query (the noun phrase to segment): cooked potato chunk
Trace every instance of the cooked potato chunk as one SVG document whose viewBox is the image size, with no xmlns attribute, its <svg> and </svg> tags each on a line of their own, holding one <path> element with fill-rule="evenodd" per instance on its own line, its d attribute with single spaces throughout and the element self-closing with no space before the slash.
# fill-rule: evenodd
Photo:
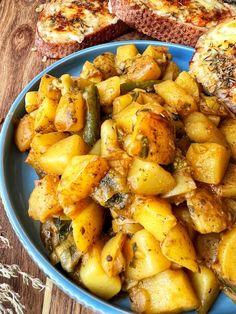
<svg viewBox="0 0 236 314">
<path fill-rule="evenodd" d="M 63 139 L 49 147 L 45 153 L 41 155 L 39 163 L 42 170 L 49 174 L 55 174 L 62 175 L 66 167 L 72 158 L 73 157 L 79 155 L 85 155 L 88 151 L 88 146 L 79 135 L 75 134 Z"/>
<path fill-rule="evenodd" d="M 174 188 L 175 184 L 176 184 L 174 179 L 169 172 L 165 170 L 157 164 L 153 162 L 144 161 L 138 158 L 134 158 L 129 170 L 128 177 L 128 182 L 130 185 L 132 191 L 138 194 L 149 195 L 155 195 L 167 192 Z"/>
<path fill-rule="evenodd" d="M 113 53 L 107 52 L 105 53 L 104 53 L 95 58 L 93 62 L 94 66 L 102 73 L 103 79 L 106 79 L 110 77 L 118 75 L 117 69 L 115 63 L 115 56 Z"/>
<path fill-rule="evenodd" d="M 106 242 L 102 250 L 101 256 L 101 260 L 102 266 L 107 275 L 110 277 L 118 275 L 120 272 L 124 271 L 125 267 L 125 260 L 123 255 L 122 250 L 123 245 L 126 238 L 126 235 L 120 232 Z"/>
<path fill-rule="evenodd" d="M 133 205 L 134 211 L 133 218 L 139 223 L 148 231 L 159 241 L 163 240 L 172 227 L 176 225 L 176 219 L 171 210 L 171 206 L 168 202 L 163 199 L 155 197 L 145 197 L 136 195 Z"/>
<path fill-rule="evenodd" d="M 40 220 L 43 223 L 48 219 L 56 216 L 62 213 L 62 208 L 59 203 L 57 199 L 57 188 L 59 181 L 59 177 L 52 175 L 46 175 L 43 179 L 36 181 L 36 185 L 30 196 L 29 201 L 29 207 L 28 212 L 29 216 L 36 220 Z"/>
<path fill-rule="evenodd" d="M 109 78 L 108 79 L 97 84 L 97 87 L 99 95 L 100 102 L 102 106 L 112 106 L 113 101 L 117 98 L 116 97 L 120 96 L 120 79 L 118 76 L 114 76 Z"/>
<path fill-rule="evenodd" d="M 176 263 L 194 272 L 198 272 L 197 256 L 194 247 L 188 234 L 184 227 L 179 223 L 178 223 L 168 232 L 165 238 L 161 244 L 161 250 L 164 256 L 171 261 Z"/>
<path fill-rule="evenodd" d="M 133 99 L 132 95 L 130 94 L 127 94 L 120 96 L 115 99 L 113 103 L 113 115 L 115 115 L 117 114 L 125 108 L 132 103 Z"/>
<path fill-rule="evenodd" d="M 187 199 L 187 203 L 193 223 L 194 229 L 203 234 L 207 233 L 216 232 L 220 232 L 226 229 L 229 223 L 229 215 L 225 210 L 223 203 L 220 198 L 213 194 L 209 189 L 203 188 L 199 188 L 192 192 Z"/>
<path fill-rule="evenodd" d="M 208 115 L 216 115 L 222 117 L 227 117 L 229 114 L 228 110 L 227 110 L 225 105 L 219 101 L 219 99 L 215 96 L 208 96 L 202 93 L 201 94 L 201 100 L 199 106 L 200 111 L 205 114 Z"/>
<path fill-rule="evenodd" d="M 211 268 L 214 263 L 216 262 L 217 258 L 218 250 L 218 246 L 220 239 L 220 233 L 216 233 L 200 234 L 200 232 L 195 240 L 195 247 L 197 252 L 198 258 L 201 264 L 206 265 L 206 266 Z"/>
<path fill-rule="evenodd" d="M 184 89 L 187 93 L 194 97 L 194 99 L 199 100 L 199 89 L 198 84 L 196 81 L 188 72 L 184 71 L 178 75 L 178 76 L 175 81 L 178 85 Z"/>
<path fill-rule="evenodd" d="M 121 68 L 124 68 L 124 64 L 126 60 L 134 58 L 138 53 L 138 51 L 135 45 L 131 44 L 129 45 L 119 46 L 117 49 L 116 57 L 116 61 L 117 65 Z"/>
<path fill-rule="evenodd" d="M 29 113 L 30 113 L 36 110 L 37 108 L 38 110 L 39 105 L 38 96 L 38 92 L 36 91 L 30 91 L 26 93 L 25 98 L 25 108 L 28 114 Z"/>
<path fill-rule="evenodd" d="M 128 67 L 127 72 L 127 76 L 128 80 L 138 82 L 146 81 L 151 80 L 157 80 L 161 75 L 161 70 L 160 68 L 153 58 L 148 55 L 144 55 L 146 56 L 141 56 L 137 58 L 133 59 L 132 64 Z"/>
<path fill-rule="evenodd" d="M 232 152 L 232 156 L 235 161 L 236 159 L 236 123 L 235 119 L 226 119 L 221 123 L 220 128 L 221 132 L 223 133 L 226 139 L 230 146 Z"/>
<path fill-rule="evenodd" d="M 110 154 L 115 151 L 119 149 L 119 145 L 118 138 L 117 134 L 116 123 L 114 120 L 110 119 L 104 121 L 101 127 L 101 156 L 105 157 L 109 157 Z"/>
<path fill-rule="evenodd" d="M 93 146 L 91 150 L 90 150 L 88 154 L 95 155 L 96 155 L 100 156 L 101 154 L 101 139 L 99 139 Z"/>
<path fill-rule="evenodd" d="M 190 114 L 184 119 L 185 129 L 187 134 L 190 139 L 191 140 L 198 143 L 204 143 L 209 142 L 216 143 L 220 144 L 224 146 L 228 146 L 225 138 L 223 134 L 209 118 L 203 114 L 199 112 L 195 112 Z"/>
<path fill-rule="evenodd" d="M 189 148 L 186 155 L 187 160 L 191 166 L 193 171 L 193 179 L 210 184 L 219 184 L 223 178 L 228 165 L 229 160 L 230 156 L 229 150 L 223 146 L 216 143 L 193 143 Z"/>
<path fill-rule="evenodd" d="M 98 204 L 91 200 L 88 204 L 79 211 L 76 216 L 72 221 L 73 236 L 77 248 L 79 252 L 83 253 L 87 251 L 90 245 L 92 245 L 100 234 L 102 230 L 104 218 L 104 209 Z"/>
<path fill-rule="evenodd" d="M 169 61 L 167 65 L 163 76 L 162 75 L 162 80 L 175 80 L 177 77 L 180 71 L 179 70 L 178 66 L 175 62 L 171 61 Z"/>
<path fill-rule="evenodd" d="M 188 207 L 183 203 L 173 208 L 173 212 L 178 221 L 182 224 L 188 233 L 189 236 L 191 240 L 194 240 L 196 233 L 196 232 L 193 227 L 193 223 L 192 220 Z"/>
<path fill-rule="evenodd" d="M 138 285 L 131 289 L 129 293 L 131 300 L 132 310 L 139 313 L 161 314 L 170 313 L 180 313 L 196 309 L 199 307 L 199 301 L 193 289 L 187 276 L 183 270 L 166 270 L 152 277 L 143 280 L 138 283 Z"/>
<path fill-rule="evenodd" d="M 168 55 L 167 54 L 168 52 L 168 48 L 163 46 L 155 46 L 149 45 L 145 50 L 142 55 L 144 56 L 147 55 L 155 59 L 156 62 L 161 65 L 166 63 L 168 59 Z"/>
<path fill-rule="evenodd" d="M 50 75 L 46 74 L 41 79 L 38 92 L 38 100 L 40 104 L 44 99 L 44 98 L 48 98 L 55 101 L 56 102 L 58 102 L 59 98 L 60 98 L 61 94 L 60 90 L 52 83 L 56 78 Z"/>
<path fill-rule="evenodd" d="M 18 149 L 22 152 L 23 152 L 30 149 L 31 143 L 35 134 L 34 127 L 34 119 L 28 114 L 27 114 L 23 116 L 18 124 L 14 135 L 15 143 Z"/>
<path fill-rule="evenodd" d="M 91 193 L 93 188 L 98 185 L 99 182 L 109 169 L 106 159 L 93 155 L 86 155 L 82 156 L 76 156 L 71 159 L 66 168 L 61 178 L 60 183 L 58 187 L 58 198 L 61 205 L 64 209 L 69 208 L 76 206 L 76 203 L 82 199 L 87 197 Z"/>
<path fill-rule="evenodd" d="M 192 112 L 197 111 L 198 111 L 197 105 L 195 100 L 194 100 L 193 96 L 189 95 L 185 90 L 176 83 L 170 80 L 167 80 L 155 85 L 155 91 L 164 99 L 166 103 L 179 113 L 182 117 L 186 116 Z"/>
<path fill-rule="evenodd" d="M 205 266 L 200 265 L 199 268 L 199 272 L 191 273 L 189 274 L 194 290 L 195 290 L 200 302 L 200 306 L 197 310 L 199 314 L 207 314 L 209 310 L 213 304 L 219 293 L 219 282 L 216 276 L 212 270 Z"/>
<path fill-rule="evenodd" d="M 160 248 L 160 244 L 152 234 L 146 230 L 142 229 L 133 235 L 132 239 L 127 239 L 125 244 L 124 251 L 126 258 L 127 266 L 125 274 L 129 279 L 138 280 L 138 281 L 148 277 L 150 277 L 169 268 L 170 268 L 171 263 L 162 253 Z"/>
<path fill-rule="evenodd" d="M 121 289 L 121 281 L 119 276 L 109 277 L 102 268 L 101 261 L 102 242 L 98 242 L 94 244 L 94 245 L 83 258 L 82 263 L 80 270 L 80 278 L 84 286 L 88 288 L 91 292 L 98 296 L 107 300 L 111 298 L 117 294 Z"/>
<path fill-rule="evenodd" d="M 231 163 L 228 166 L 227 170 L 223 179 L 220 185 L 214 187 L 215 192 L 221 197 L 234 198 L 236 197 L 236 165 Z"/>
<path fill-rule="evenodd" d="M 82 70 L 80 74 L 80 78 L 91 81 L 91 82 L 96 83 L 101 82 L 102 80 L 102 74 L 91 62 L 87 61 L 86 61 L 83 66 Z"/>
<path fill-rule="evenodd" d="M 84 102 L 82 96 L 80 92 L 76 93 L 74 93 L 68 92 L 60 98 L 59 104 L 58 104 L 55 117 L 55 121 L 54 121 L 56 129 L 61 132 L 67 132 L 65 131 L 75 132 L 79 131 L 84 127 L 85 121 L 85 111 Z"/>
<path fill-rule="evenodd" d="M 36 115 L 34 125 L 35 131 L 39 133 L 48 133 L 54 131 L 55 131 L 54 121 L 56 113 L 57 106 L 58 102 L 49 98 L 44 98 L 44 99 L 39 108 Z"/>
<path fill-rule="evenodd" d="M 137 120 L 134 127 L 131 144 L 128 150 L 129 154 L 134 156 L 138 156 L 143 159 L 165 165 L 169 164 L 174 161 L 175 151 L 174 134 L 170 122 L 164 117 L 153 112 L 146 112 L 141 110 L 137 114 Z"/>
</svg>

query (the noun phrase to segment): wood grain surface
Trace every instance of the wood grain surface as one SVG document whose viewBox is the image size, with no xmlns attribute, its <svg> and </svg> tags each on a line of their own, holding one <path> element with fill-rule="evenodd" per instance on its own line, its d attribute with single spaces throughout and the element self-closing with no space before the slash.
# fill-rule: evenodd
<svg viewBox="0 0 236 314">
<path fill-rule="evenodd" d="M 10 106 L 16 97 L 32 78 L 55 60 L 48 60 L 42 63 L 42 57 L 36 52 L 30 51 L 34 46 L 34 38 L 37 15 L 35 10 L 37 6 L 46 1 L 34 0 L 0 0 L 0 125 L 2 124 Z M 18 264 L 22 270 L 29 273 L 33 276 L 40 278 L 43 283 L 47 283 L 50 287 L 46 291 L 41 292 L 23 284 L 22 280 L 18 278 L 10 279 L 4 279 L 0 276 L 0 283 L 5 282 L 10 284 L 21 297 L 21 301 L 26 307 L 25 313 L 44 314 L 64 314 L 75 313 L 92 314 L 93 312 L 78 304 L 51 283 L 34 263 L 21 245 L 9 223 L 1 203 L 0 204 L 0 234 L 5 236 L 9 239 L 12 249 L 1 249 L 1 253 L 0 262 L 4 264 Z M 146 39 L 147 37 L 134 32 L 124 36 L 116 40 L 137 39 Z"/>
</svg>

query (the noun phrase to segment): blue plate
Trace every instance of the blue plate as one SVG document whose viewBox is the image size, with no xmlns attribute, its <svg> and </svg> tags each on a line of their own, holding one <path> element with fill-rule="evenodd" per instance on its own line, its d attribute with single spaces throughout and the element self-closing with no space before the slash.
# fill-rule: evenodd
<svg viewBox="0 0 236 314">
<path fill-rule="evenodd" d="M 124 41 L 100 45 L 77 52 L 54 63 L 34 78 L 18 96 L 10 109 L 3 126 L 1 134 L 0 147 L 0 185 L 2 200 L 11 224 L 21 242 L 27 251 L 38 265 L 60 288 L 77 301 L 97 311 L 114 314 L 123 313 L 131 313 L 129 309 L 129 302 L 127 297 L 121 296 L 115 298 L 109 302 L 99 299 L 74 283 L 50 264 L 47 254 L 41 242 L 39 232 L 39 224 L 28 217 L 27 211 L 28 205 L 28 199 L 34 185 L 34 181 L 37 177 L 33 169 L 26 165 L 24 162 L 26 155 L 19 152 L 14 144 L 13 138 L 14 126 L 14 121 L 19 118 L 25 113 L 24 106 L 24 96 L 29 91 L 38 89 L 40 79 L 46 72 L 57 77 L 67 73 L 78 77 L 82 66 L 86 60 L 92 61 L 99 54 L 109 51 L 115 53 L 118 46 L 132 43 L 136 45 L 141 53 L 148 45 L 163 45 L 169 47 L 169 52 L 173 55 L 173 59 L 179 66 L 181 70 L 187 70 L 189 62 L 195 49 L 184 46 L 153 41 Z M 221 293 L 210 313 L 213 314 L 236 314 L 236 305 Z"/>
</svg>

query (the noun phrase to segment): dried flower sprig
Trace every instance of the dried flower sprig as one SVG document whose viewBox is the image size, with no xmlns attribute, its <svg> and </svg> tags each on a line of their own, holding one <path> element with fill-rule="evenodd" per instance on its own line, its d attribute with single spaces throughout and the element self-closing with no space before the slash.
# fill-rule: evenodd
<svg viewBox="0 0 236 314">
<path fill-rule="evenodd" d="M 25 306 L 20 302 L 20 298 L 19 294 L 14 291 L 10 285 L 4 283 L 0 285 L 0 308 L 1 312 L 0 313 L 9 313 L 13 314 L 13 312 L 10 308 L 6 308 L 2 305 L 5 303 L 10 303 L 14 309 L 17 314 L 24 314 Z"/>
</svg>

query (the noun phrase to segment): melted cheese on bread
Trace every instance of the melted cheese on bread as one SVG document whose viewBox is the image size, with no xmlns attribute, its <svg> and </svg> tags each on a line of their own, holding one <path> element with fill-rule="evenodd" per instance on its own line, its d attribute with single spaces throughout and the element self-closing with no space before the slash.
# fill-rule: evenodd
<svg viewBox="0 0 236 314">
<path fill-rule="evenodd" d="M 196 52 L 193 57 L 190 67 L 190 71 L 196 78 L 198 82 L 202 84 L 204 88 L 207 92 L 215 95 L 222 99 L 230 108 L 232 110 L 236 112 L 236 16 L 219 24 L 207 33 L 200 37 L 196 47 Z"/>
<path fill-rule="evenodd" d="M 59 43 L 61 44 L 73 41 L 81 43 L 85 37 L 100 30 L 108 25 L 117 23 L 118 19 L 109 13 L 108 8 L 108 2 L 101 0 L 90 1 L 82 0 L 77 1 L 69 0 L 63 1 L 55 1 L 51 3 L 44 4 L 43 11 L 41 12 L 37 26 L 40 36 L 46 41 L 53 43 Z"/>
<path fill-rule="evenodd" d="M 231 17 L 236 15 L 236 8 L 233 6 L 225 3 L 221 0 L 130 0 L 132 4 L 137 4 L 148 8 L 154 11 L 159 15 L 164 16 L 169 16 L 172 18 L 184 23 L 190 23 L 197 26 L 202 27 L 211 27 L 219 22 L 219 20 L 224 18 Z"/>
</svg>

